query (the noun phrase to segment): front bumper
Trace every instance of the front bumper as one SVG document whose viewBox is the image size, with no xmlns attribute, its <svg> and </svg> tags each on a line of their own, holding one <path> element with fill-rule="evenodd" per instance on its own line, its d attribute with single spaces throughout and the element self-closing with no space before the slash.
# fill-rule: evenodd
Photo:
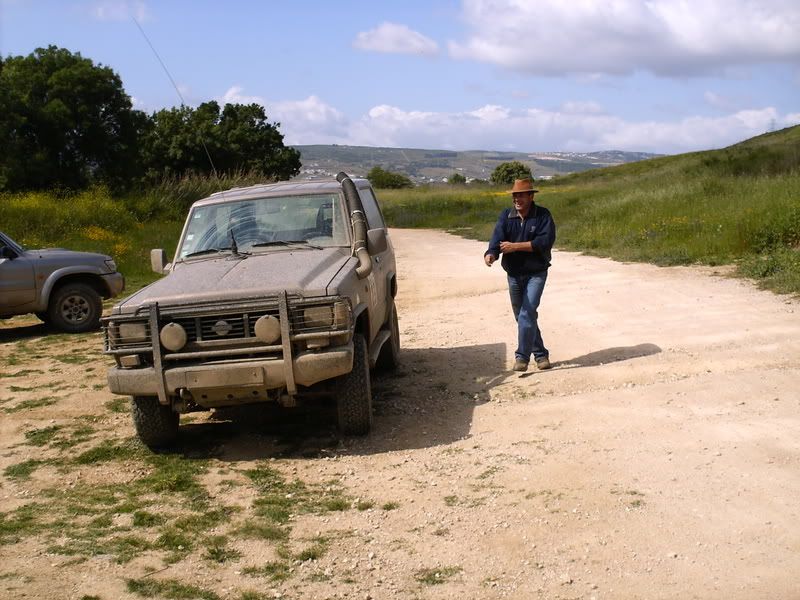
<svg viewBox="0 0 800 600">
<path fill-rule="evenodd" d="M 266 391 L 286 387 L 287 381 L 283 357 L 266 357 L 223 361 L 193 366 L 178 366 L 164 369 L 164 382 L 168 396 L 176 396 L 181 389 L 189 390 L 196 404 L 207 408 L 266 400 Z M 293 356 L 292 363 L 295 383 L 307 386 L 351 372 L 353 365 L 353 342 L 350 343 L 321 350 L 301 352 Z M 108 373 L 109 390 L 117 394 L 141 396 L 159 396 L 158 372 L 154 367 L 127 369 L 112 367 Z"/>
<path fill-rule="evenodd" d="M 120 294 L 124 290 L 125 284 L 124 276 L 120 272 L 115 272 L 110 274 L 102 275 L 104 281 L 109 292 L 109 297 L 114 297 Z"/>
</svg>

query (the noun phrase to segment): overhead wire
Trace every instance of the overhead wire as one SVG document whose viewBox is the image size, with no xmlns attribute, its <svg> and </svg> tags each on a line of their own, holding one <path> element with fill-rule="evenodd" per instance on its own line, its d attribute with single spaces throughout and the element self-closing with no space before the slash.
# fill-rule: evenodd
<svg viewBox="0 0 800 600">
<path fill-rule="evenodd" d="M 169 70 L 152 43 L 138 20 L 133 14 L 131 18 L 139 30 L 141 34 L 157 59 L 173 86 L 181 102 L 181 107 L 185 107 L 186 103 L 180 90 Z M 203 137 L 203 131 L 198 131 L 200 142 L 204 150 L 211 167 L 214 177 L 219 180 L 217 171 L 207 146 Z"/>
</svg>

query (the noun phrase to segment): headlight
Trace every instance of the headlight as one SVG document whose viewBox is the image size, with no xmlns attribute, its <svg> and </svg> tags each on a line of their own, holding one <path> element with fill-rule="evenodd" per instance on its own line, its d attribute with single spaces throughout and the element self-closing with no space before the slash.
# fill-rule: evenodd
<svg viewBox="0 0 800 600">
<path fill-rule="evenodd" d="M 117 270 L 117 266 L 114 260 L 113 259 L 109 259 L 104 261 L 107 266 L 111 272 L 116 272 Z"/>
<path fill-rule="evenodd" d="M 117 329 L 118 338 L 117 343 L 123 344 L 138 343 L 146 342 L 148 338 L 147 335 L 147 324 L 143 322 L 124 322 L 118 324 Z"/>
<path fill-rule="evenodd" d="M 305 309 L 304 314 L 304 322 L 307 327 L 312 328 L 328 328 L 333 324 L 334 318 L 334 312 L 332 304 L 327 306 L 316 306 Z"/>
<path fill-rule="evenodd" d="M 187 335 L 185 329 L 180 325 L 176 323 L 167 323 L 161 330 L 159 338 L 162 344 L 169 350 L 176 352 L 183 348 L 187 342 Z"/>
</svg>

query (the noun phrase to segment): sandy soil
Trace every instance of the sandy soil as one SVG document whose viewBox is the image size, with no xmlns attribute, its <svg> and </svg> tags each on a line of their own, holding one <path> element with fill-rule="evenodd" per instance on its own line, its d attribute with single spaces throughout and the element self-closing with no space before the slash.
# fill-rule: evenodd
<svg viewBox="0 0 800 600">
<path fill-rule="evenodd" d="M 333 535 L 331 546 L 320 559 L 296 564 L 286 582 L 245 579 L 241 568 L 268 550 L 241 541 L 245 558 L 218 566 L 193 555 L 152 575 L 198 585 L 235 600 L 247 589 L 265 598 L 800 598 L 800 302 L 758 290 L 707 268 L 661 268 L 556 252 L 540 311 L 540 324 L 555 367 L 551 371 L 510 372 L 517 336 L 501 267 L 482 264 L 484 244 L 430 231 L 393 230 L 400 274 L 398 304 L 403 352 L 399 373 L 374 379 L 376 419 L 371 436 L 339 441 L 326 422 L 306 423 L 286 436 L 282 414 L 257 425 L 225 425 L 204 416 L 182 430 L 183 437 L 200 428 L 206 437 L 220 433 L 212 464 L 239 472 L 267 459 L 282 471 L 309 482 L 339 481 L 350 498 L 374 501 L 374 508 L 293 517 L 292 536 Z M 30 368 L 41 372 L 0 379 L 0 409 L 40 396 L 46 386 L 55 403 L 0 414 L 0 469 L 42 456 L 40 449 L 25 444 L 25 431 L 97 414 L 106 439 L 124 439 L 133 435 L 129 418 L 103 408 L 112 397 L 101 385 L 108 360 L 100 354 L 100 334 L 45 342 L 43 327 L 30 317 L 0 324 L 0 363 L 6 375 Z M 139 598 L 125 589 L 125 578 L 147 576 L 158 562 L 155 554 L 121 565 L 101 555 L 78 561 L 48 551 L 47 541 L 34 537 L 0 546 L 0 596 L 12 598 Z M 27 479 L 0 477 L 0 511 L 7 513 L 31 501 L 47 486 L 71 486 L 77 477 L 92 480 L 136 477 L 138 465 L 105 466 L 78 471 L 46 466 Z M 235 488 L 219 499 L 247 507 L 251 499 L 247 488 Z M 69 355 L 89 356 L 89 363 L 70 364 Z M 26 363 L 5 360 L 28 349 Z M 205 482 L 209 487 L 222 477 L 211 472 Z"/>
</svg>

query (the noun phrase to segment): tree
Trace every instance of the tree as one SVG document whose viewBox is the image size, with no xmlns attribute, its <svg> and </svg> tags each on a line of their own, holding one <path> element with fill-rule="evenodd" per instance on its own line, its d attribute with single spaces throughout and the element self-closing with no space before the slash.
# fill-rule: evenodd
<svg viewBox="0 0 800 600">
<path fill-rule="evenodd" d="M 367 178 L 375 188 L 384 189 L 396 189 L 413 187 L 413 182 L 407 176 L 385 170 L 378 166 L 374 166 L 367 175 Z"/>
<path fill-rule="evenodd" d="M 514 179 L 532 178 L 532 173 L 530 167 L 518 161 L 502 162 L 495 168 L 490 177 L 491 182 L 496 185 L 507 184 L 513 184 Z"/>
<path fill-rule="evenodd" d="M 451 175 L 448 179 L 448 183 L 452 185 L 462 185 L 466 183 L 466 177 L 461 174 L 456 172 Z"/>
<path fill-rule="evenodd" d="M 268 123 L 264 108 L 257 104 L 226 104 L 221 112 L 218 102 L 210 101 L 200 105 L 195 109 L 186 106 L 164 109 L 153 114 L 150 127 L 143 139 L 143 159 L 148 180 L 157 181 L 165 176 L 180 177 L 190 173 L 201 174 L 220 173 L 231 174 L 238 171 L 255 172 L 266 178 L 284 180 L 298 174 L 301 165 L 299 151 L 285 146 L 277 124 Z"/>
<path fill-rule="evenodd" d="M 114 188 L 124 187 L 137 173 L 138 135 L 146 120 L 143 114 L 133 110 L 130 98 L 124 91 L 121 80 L 110 68 L 98 65 L 76 53 L 54 46 L 37 49 L 27 56 L 12 56 L 0 61 L 0 137 L 3 149 L 0 153 L 0 189 L 12 190 L 53 188 L 80 189 L 92 183 L 105 183 Z"/>
</svg>

